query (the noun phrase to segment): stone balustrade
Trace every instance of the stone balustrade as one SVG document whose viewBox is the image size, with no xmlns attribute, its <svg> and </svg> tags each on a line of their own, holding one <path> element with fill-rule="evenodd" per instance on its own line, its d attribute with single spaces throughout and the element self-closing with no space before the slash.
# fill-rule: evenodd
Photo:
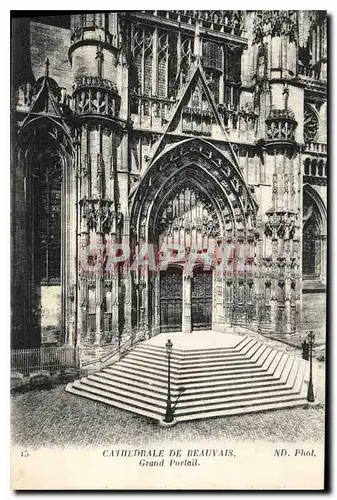
<svg viewBox="0 0 337 500">
<path fill-rule="evenodd" d="M 160 99 L 156 97 L 132 94 L 130 98 L 131 119 L 135 128 L 152 129 L 161 132 L 171 118 L 174 111 L 175 99 Z M 228 105 L 218 105 L 218 112 L 223 125 L 230 139 L 236 141 L 244 140 L 253 141 L 255 140 L 256 129 L 258 116 L 250 111 L 240 110 L 232 108 Z M 215 115 L 211 109 L 199 109 L 188 106 L 184 106 L 181 111 L 181 123 L 179 131 L 184 134 L 211 137 L 215 139 L 221 137 L 222 133 L 216 120 Z"/>
<path fill-rule="evenodd" d="M 318 158 L 307 157 L 304 161 L 304 176 L 319 177 L 327 177 L 327 160 Z"/>
<path fill-rule="evenodd" d="M 227 11 L 186 10 L 179 10 L 163 11 L 158 10 L 154 11 L 143 11 L 143 13 L 162 17 L 167 19 L 189 24 L 194 25 L 197 19 L 200 22 L 202 27 L 208 28 L 216 31 L 225 32 L 239 36 L 241 36 L 244 31 L 244 19 L 240 12 L 231 10 Z"/>
<path fill-rule="evenodd" d="M 132 94 L 130 98 L 130 105 L 131 119 L 133 122 L 135 127 L 146 128 L 144 129 L 152 128 L 157 129 L 162 131 L 162 127 L 168 123 L 173 105 L 175 104 L 175 99 L 165 99 L 154 96 L 149 96 L 138 94 Z"/>
<path fill-rule="evenodd" d="M 266 126 L 267 140 L 272 141 L 295 141 L 295 130 L 297 126 L 297 121 L 295 120 L 295 116 L 293 112 L 287 109 L 272 109 L 269 114 L 266 120 Z"/>
<path fill-rule="evenodd" d="M 298 65 L 298 75 L 309 78 L 318 80 L 320 77 L 319 71 L 318 71 L 313 68 L 306 66 L 302 65 Z"/>
<path fill-rule="evenodd" d="M 253 111 L 247 111 L 243 109 L 237 109 L 226 104 L 218 106 L 218 111 L 224 125 L 229 136 L 231 140 L 244 140 L 253 141 L 255 138 L 258 116 Z"/>
<path fill-rule="evenodd" d="M 73 85 L 73 111 L 75 115 L 91 114 L 95 114 L 118 117 L 119 113 L 120 101 L 116 85 L 112 81 L 95 77 L 89 76 L 76 79 Z"/>
<path fill-rule="evenodd" d="M 308 153 L 312 153 L 327 154 L 327 144 L 325 143 L 321 143 L 309 142 L 311 143 L 306 143 L 303 148 L 303 152 Z"/>
</svg>

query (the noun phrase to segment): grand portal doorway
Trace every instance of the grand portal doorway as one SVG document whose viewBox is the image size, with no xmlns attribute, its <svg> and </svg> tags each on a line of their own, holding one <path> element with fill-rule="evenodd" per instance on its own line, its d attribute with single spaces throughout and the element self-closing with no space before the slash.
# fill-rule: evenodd
<svg viewBox="0 0 337 500">
<path fill-rule="evenodd" d="M 193 272 L 193 276 L 191 286 L 191 316 L 192 330 L 207 330 L 212 328 L 212 271 L 205 271 L 201 268 L 196 268 Z"/>
<path fill-rule="evenodd" d="M 184 278 L 182 269 L 178 267 L 169 267 L 164 271 L 160 271 L 160 331 L 163 332 L 183 331 L 184 318 L 191 310 L 191 324 L 192 330 L 208 330 L 212 328 L 212 294 L 213 286 L 212 271 L 206 271 L 198 267 L 193 270 L 193 276 Z"/>
<path fill-rule="evenodd" d="M 162 332 L 181 331 L 182 327 L 183 301 L 183 292 L 182 288 L 183 284 L 182 275 L 182 269 L 178 268 L 169 268 L 165 271 L 161 271 L 160 276 L 160 323 Z"/>
<path fill-rule="evenodd" d="M 153 249 L 153 256 L 148 260 L 155 263 L 155 269 L 135 269 L 134 286 L 142 290 L 140 303 L 145 311 L 145 325 L 153 335 L 163 332 L 181 331 L 188 334 L 193 330 L 212 330 L 224 331 L 234 320 L 241 324 L 253 321 L 256 315 L 255 307 L 249 318 L 245 305 L 249 301 L 254 305 L 254 285 L 253 269 L 257 233 L 255 229 L 257 205 L 236 164 L 237 160 L 228 149 L 226 155 L 211 144 L 199 139 L 190 139 L 170 147 L 160 153 L 147 170 L 139 187 L 134 192 L 130 220 L 132 246 Z"/>
</svg>

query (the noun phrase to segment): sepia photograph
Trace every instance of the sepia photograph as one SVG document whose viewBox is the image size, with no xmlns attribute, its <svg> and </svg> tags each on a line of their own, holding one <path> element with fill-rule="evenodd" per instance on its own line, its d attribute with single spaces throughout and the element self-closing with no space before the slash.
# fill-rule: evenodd
<svg viewBox="0 0 337 500">
<path fill-rule="evenodd" d="M 325 486 L 327 216 L 327 146 L 328 12 L 321 10 L 122 10 L 108 11 L 11 11 L 11 153 L 10 176 L 11 295 L 10 372 L 11 490 L 324 490 Z"/>
</svg>

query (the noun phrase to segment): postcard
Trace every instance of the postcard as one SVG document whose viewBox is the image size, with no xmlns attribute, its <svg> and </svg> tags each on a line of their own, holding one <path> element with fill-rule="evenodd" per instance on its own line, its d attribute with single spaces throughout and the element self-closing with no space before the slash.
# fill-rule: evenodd
<svg viewBox="0 0 337 500">
<path fill-rule="evenodd" d="M 326 11 L 270 10 L 133 10 L 104 12 L 12 13 L 11 94 L 11 486 L 12 490 L 321 490 L 325 489 L 325 402 L 327 223 L 327 60 L 328 15 Z"/>
</svg>

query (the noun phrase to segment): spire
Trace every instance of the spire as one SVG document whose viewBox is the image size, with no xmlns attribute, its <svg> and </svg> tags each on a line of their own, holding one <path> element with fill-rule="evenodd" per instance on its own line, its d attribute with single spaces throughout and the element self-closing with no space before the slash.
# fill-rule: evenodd
<svg viewBox="0 0 337 500">
<path fill-rule="evenodd" d="M 97 74 L 98 78 L 102 78 L 103 63 L 104 59 L 103 50 L 103 44 L 101 40 L 101 36 L 99 36 L 99 41 L 97 47 L 96 53 L 97 69 Z"/>
<path fill-rule="evenodd" d="M 57 84 L 53 79 L 49 77 L 49 69 L 50 63 L 48 57 L 45 62 L 45 75 L 40 78 L 37 82 L 37 90 L 35 90 L 36 94 L 28 113 L 25 118 L 22 124 L 22 127 L 28 122 L 32 114 L 43 114 L 53 116 L 58 118 L 62 118 L 62 112 L 59 106 L 57 94 L 60 90 Z"/>
<path fill-rule="evenodd" d="M 50 64 L 49 59 L 48 57 L 45 62 L 45 77 L 49 77 L 49 68 Z"/>
<path fill-rule="evenodd" d="M 200 61 L 202 56 L 202 47 L 200 37 L 200 20 L 198 19 L 197 18 L 195 26 L 194 45 L 194 55 L 197 61 Z"/>
</svg>

